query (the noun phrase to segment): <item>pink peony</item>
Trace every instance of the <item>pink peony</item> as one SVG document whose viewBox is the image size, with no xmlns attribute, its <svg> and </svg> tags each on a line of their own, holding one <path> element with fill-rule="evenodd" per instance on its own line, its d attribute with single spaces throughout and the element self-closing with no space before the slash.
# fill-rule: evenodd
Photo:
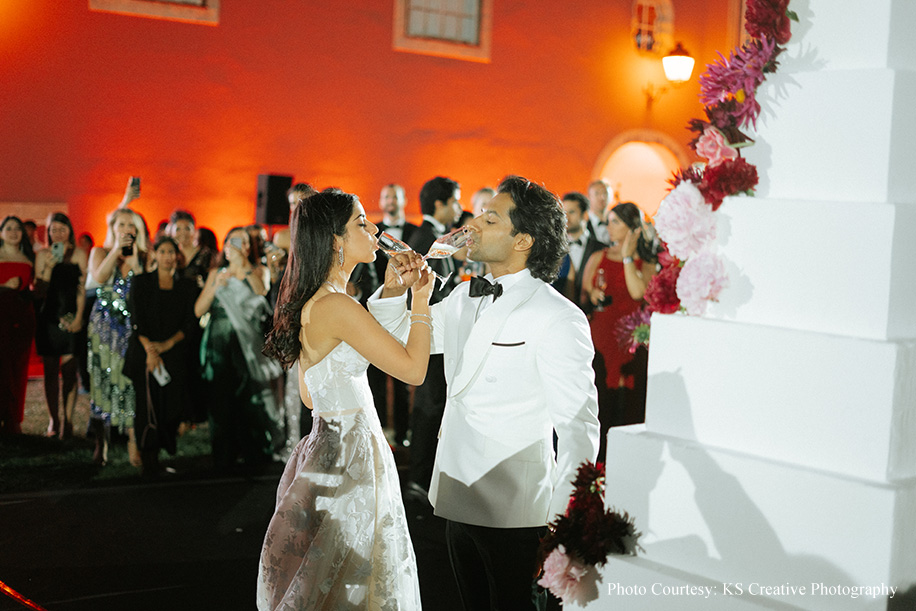
<svg viewBox="0 0 916 611">
<path fill-rule="evenodd" d="M 738 154 L 736 150 L 729 145 L 721 131 L 711 126 L 707 126 L 697 142 L 696 147 L 696 153 L 707 159 L 710 166 L 716 165 L 725 159 L 732 159 L 736 158 Z"/>
<path fill-rule="evenodd" d="M 716 221 L 712 207 L 708 205 L 696 185 L 688 181 L 683 181 L 662 200 L 655 218 L 655 223 L 658 235 L 666 243 L 669 253 L 681 260 L 686 260 L 716 239 Z"/>
<path fill-rule="evenodd" d="M 678 278 L 676 291 L 682 307 L 691 315 L 701 315 L 705 313 L 708 301 L 717 301 L 719 294 L 728 284 L 728 277 L 726 273 L 724 263 L 718 255 L 709 251 L 702 251 L 685 263 Z"/>
<path fill-rule="evenodd" d="M 587 567 L 577 559 L 568 557 L 564 545 L 559 545 L 546 558 L 543 565 L 543 575 L 538 581 L 538 585 L 547 588 L 556 596 L 562 599 L 564 603 L 569 602 L 576 598 L 581 579 L 585 575 Z"/>
</svg>

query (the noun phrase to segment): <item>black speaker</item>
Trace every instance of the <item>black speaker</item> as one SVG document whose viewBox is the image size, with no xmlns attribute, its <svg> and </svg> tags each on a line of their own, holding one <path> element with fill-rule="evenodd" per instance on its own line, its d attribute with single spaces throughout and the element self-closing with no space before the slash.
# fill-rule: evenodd
<svg viewBox="0 0 916 611">
<path fill-rule="evenodd" d="M 293 176 L 264 174 L 257 177 L 257 194 L 255 219 L 257 224 L 266 225 L 287 225 L 289 221 L 290 208 L 287 193 L 292 186 Z"/>
</svg>

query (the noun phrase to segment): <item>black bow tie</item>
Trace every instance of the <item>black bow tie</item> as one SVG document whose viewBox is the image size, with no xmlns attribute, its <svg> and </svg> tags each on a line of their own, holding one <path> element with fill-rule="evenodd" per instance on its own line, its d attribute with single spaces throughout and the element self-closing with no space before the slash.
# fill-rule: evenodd
<svg viewBox="0 0 916 611">
<path fill-rule="evenodd" d="M 570 240 L 569 244 L 571 245 L 575 244 L 576 245 L 583 245 L 583 241 L 580 237 L 579 239 L 571 240 Z"/>
<path fill-rule="evenodd" d="M 470 279 L 469 296 L 472 297 L 479 297 L 489 295 L 493 295 L 494 301 L 503 293 L 503 288 L 501 284 L 497 283 L 491 283 L 483 277 L 475 276 Z"/>
</svg>

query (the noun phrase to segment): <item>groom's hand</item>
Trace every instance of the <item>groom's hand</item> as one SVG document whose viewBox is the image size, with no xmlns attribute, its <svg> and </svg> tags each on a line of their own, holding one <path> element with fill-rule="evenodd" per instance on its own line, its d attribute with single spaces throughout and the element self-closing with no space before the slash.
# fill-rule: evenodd
<svg viewBox="0 0 916 611">
<path fill-rule="evenodd" d="M 390 258 L 386 269 L 383 289 L 381 297 L 393 297 L 402 295 L 418 281 L 421 276 L 420 272 L 426 264 L 422 257 L 415 252 L 396 254 Z"/>
</svg>

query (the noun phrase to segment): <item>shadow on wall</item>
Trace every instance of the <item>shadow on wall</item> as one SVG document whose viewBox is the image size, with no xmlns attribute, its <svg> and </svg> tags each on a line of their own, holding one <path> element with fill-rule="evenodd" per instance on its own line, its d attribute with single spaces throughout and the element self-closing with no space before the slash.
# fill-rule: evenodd
<svg viewBox="0 0 916 611">
<path fill-rule="evenodd" d="M 750 596 L 749 584 L 806 586 L 810 589 L 813 584 L 847 587 L 879 584 L 862 584 L 826 557 L 807 553 L 794 553 L 786 548 L 805 546 L 783 538 L 810 531 L 816 543 L 827 524 L 844 525 L 856 520 L 849 514 L 857 509 L 837 498 L 836 509 L 819 524 L 801 524 L 797 522 L 812 511 L 804 506 L 804 498 L 792 498 L 790 482 L 781 491 L 777 482 L 756 481 L 746 477 L 744 483 L 719 464 L 723 460 L 690 439 L 694 438 L 691 404 L 681 374 L 675 372 L 653 375 L 650 385 L 664 386 L 673 412 L 665 414 L 666 420 L 676 422 L 682 438 L 667 437 L 659 443 L 635 443 L 626 447 L 628 464 L 638 465 L 628 483 L 636 500 L 628 499 L 625 509 L 637 518 L 637 527 L 646 534 L 641 543 L 645 548 L 645 557 L 651 561 L 719 581 L 743 584 L 744 597 L 760 599 L 760 593 Z M 814 596 L 810 592 L 803 600 L 799 595 L 773 597 L 788 604 L 817 609 L 862 608 L 863 601 L 841 596 Z M 916 592 L 912 589 L 887 601 L 887 609 L 911 609 Z M 862 538 L 862 534 L 848 533 L 850 546 Z M 836 539 L 847 538 L 847 533 L 831 530 Z M 869 600 L 868 609 L 883 601 Z M 771 523 L 771 519 L 777 519 L 779 534 Z M 755 483 L 750 492 L 745 485 Z M 774 496 L 785 501 L 781 506 Z M 651 524 L 643 522 L 651 516 Z"/>
</svg>

